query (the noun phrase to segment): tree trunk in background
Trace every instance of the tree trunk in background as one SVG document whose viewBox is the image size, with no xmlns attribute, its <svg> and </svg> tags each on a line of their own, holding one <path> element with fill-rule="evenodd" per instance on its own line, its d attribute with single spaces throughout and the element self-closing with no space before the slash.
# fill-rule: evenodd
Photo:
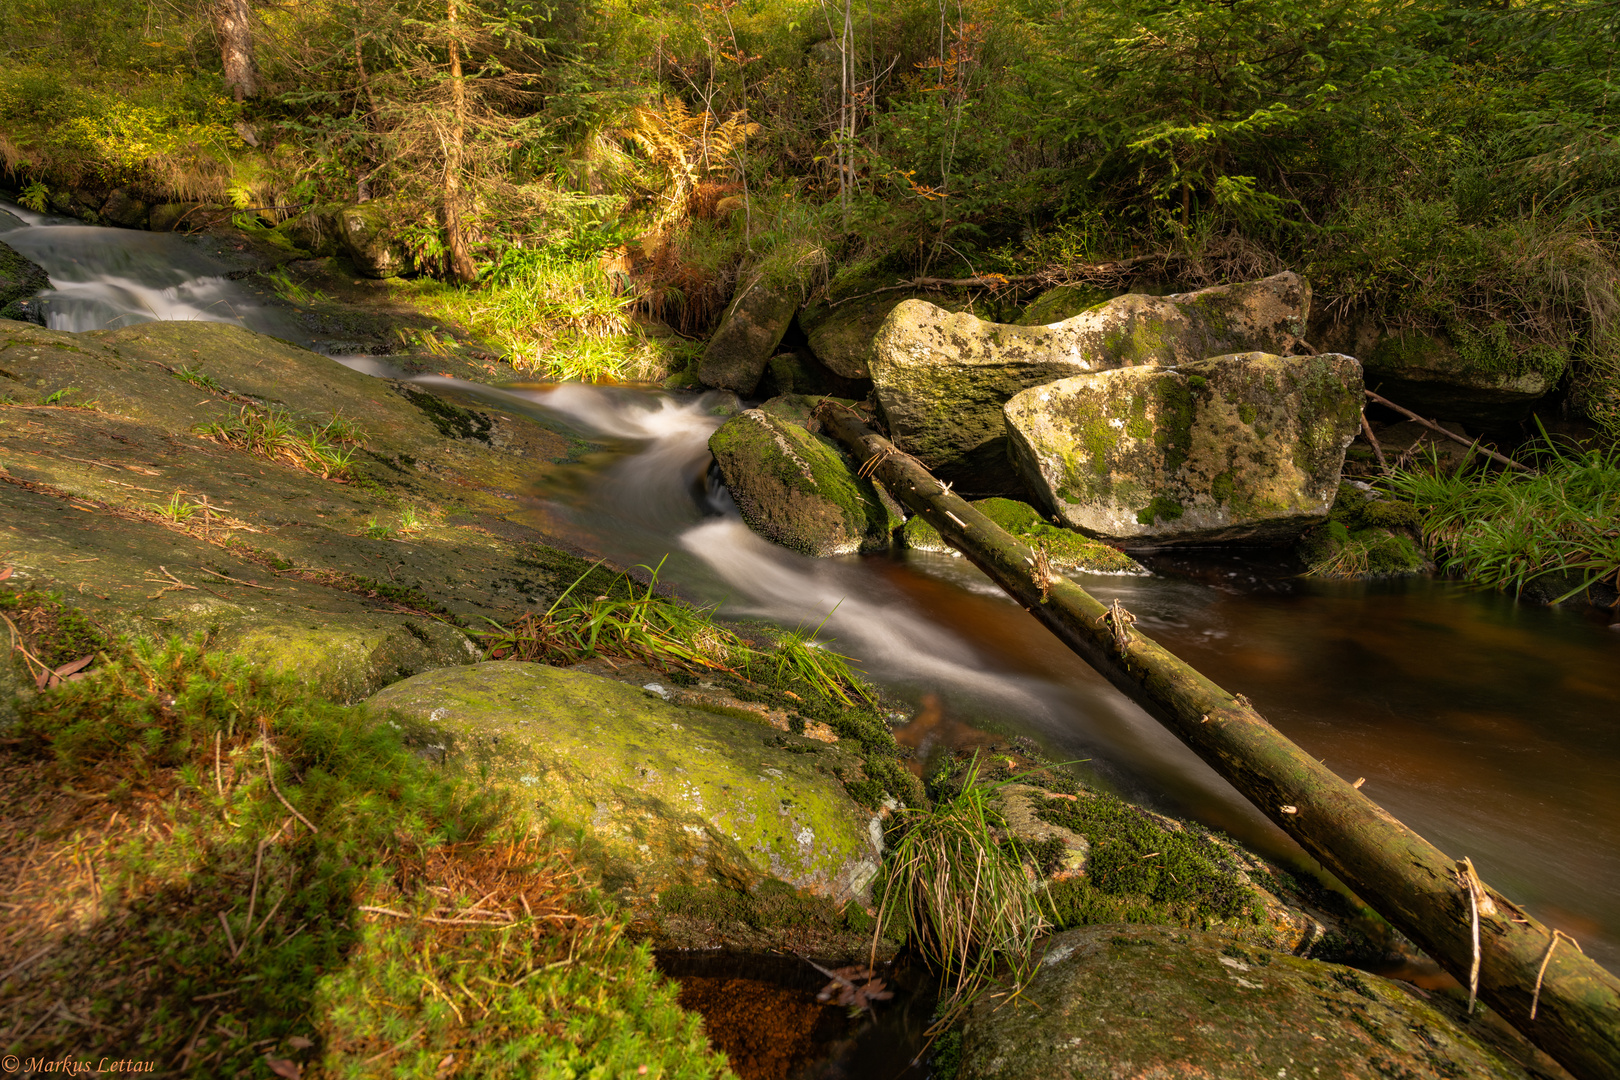
<svg viewBox="0 0 1620 1080">
<path fill-rule="evenodd" d="M 474 282 L 476 276 L 460 214 L 460 185 L 466 114 L 466 98 L 457 33 L 457 0 L 448 0 L 447 15 L 449 30 L 450 85 L 452 105 L 452 124 L 446 149 L 442 190 L 443 194 L 442 214 L 451 276 L 463 283 Z"/>
<path fill-rule="evenodd" d="M 254 67 L 249 0 L 215 0 L 214 15 L 220 43 L 225 84 L 231 88 L 236 102 L 254 96 L 257 90 Z"/>
</svg>

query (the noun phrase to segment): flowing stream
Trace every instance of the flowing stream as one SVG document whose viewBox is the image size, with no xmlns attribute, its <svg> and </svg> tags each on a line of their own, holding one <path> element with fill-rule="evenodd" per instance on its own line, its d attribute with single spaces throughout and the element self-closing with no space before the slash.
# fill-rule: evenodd
<svg viewBox="0 0 1620 1080">
<path fill-rule="evenodd" d="M 1137 626 L 1229 690 L 1246 694 L 1277 727 L 1346 778 L 1365 777 L 1367 794 L 1453 857 L 1471 856 L 1486 880 L 1580 941 L 1587 953 L 1620 971 L 1620 620 L 1586 608 L 1545 608 L 1431 579 L 1345 584 L 1306 580 L 1276 551 L 1207 551 L 1153 560 L 1153 576 L 1087 576 L 1081 583 L 1105 602 L 1117 596 L 1139 617 Z M 721 397 L 570 385 L 472 391 L 593 434 L 609 449 L 548 479 L 536 523 L 620 564 L 654 566 L 686 596 L 733 616 L 814 628 L 879 682 L 921 709 L 908 733 L 922 748 L 1025 735 L 1125 796 L 1225 831 L 1268 854 L 1309 870 L 1311 862 L 1194 755 L 1064 647 L 964 559 L 915 553 L 828 560 L 801 557 L 751 534 L 713 477 L 706 445 Z M 225 276 L 226 263 L 181 237 L 84 226 L 7 207 L 27 223 L 2 239 L 45 267 L 58 287 L 46 307 L 52 328 L 82 330 L 159 318 L 233 321 L 292 340 L 304 339 L 290 317 Z M 383 362 L 343 358 L 354 367 L 387 375 Z"/>
</svg>

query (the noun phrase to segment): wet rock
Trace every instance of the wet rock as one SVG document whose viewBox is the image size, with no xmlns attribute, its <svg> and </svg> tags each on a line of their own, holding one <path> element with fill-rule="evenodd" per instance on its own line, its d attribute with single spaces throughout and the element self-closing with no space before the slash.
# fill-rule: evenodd
<svg viewBox="0 0 1620 1080">
<path fill-rule="evenodd" d="M 706 346 L 698 370 L 698 376 L 705 385 L 749 395 L 756 389 L 770 357 L 775 353 L 799 306 L 801 298 L 796 288 L 777 288 L 757 273 L 739 287 L 718 328 Z"/>
<path fill-rule="evenodd" d="M 1463 350 L 1449 333 L 1411 330 L 1390 333 L 1371 317 L 1348 323 L 1323 327 L 1315 339 L 1320 346 L 1362 357 L 1368 386 L 1387 398 L 1427 417 L 1456 421 L 1475 428 L 1495 429 L 1518 423 L 1528 415 L 1532 406 L 1553 387 L 1546 367 L 1524 363 L 1532 354 L 1518 356 L 1512 342 L 1495 342 L 1476 332 L 1457 331 L 1473 338 Z M 1562 365 L 1552 362 L 1549 369 L 1556 370 Z"/>
<path fill-rule="evenodd" d="M 858 759 L 835 746 L 780 733 L 745 719 L 683 708 L 641 689 L 582 672 L 526 663 L 496 661 L 419 675 L 388 687 L 369 702 L 376 715 L 392 714 L 414 745 L 443 747 L 447 769 L 503 791 L 552 818 L 585 830 L 599 845 L 604 883 L 617 897 L 642 908 L 670 887 L 718 884 L 747 889 L 771 877 L 835 901 L 867 900 L 881 855 L 881 829 L 875 817 L 852 801 L 832 769 L 858 767 Z"/>
<path fill-rule="evenodd" d="M 103 220 L 114 225 L 128 228 L 147 229 L 150 211 L 150 205 L 125 188 L 116 188 L 109 195 L 100 208 L 100 215 Z"/>
<path fill-rule="evenodd" d="M 1197 542 L 1286 541 L 1325 519 L 1337 491 L 1345 450 L 1359 428 L 1361 369 L 1355 358 L 1334 354 L 1291 358 L 1252 352 L 1183 364 L 1173 369 L 1141 366 L 1078 376 L 1022 392 L 1006 404 L 1013 458 L 1026 482 L 1067 526 L 1128 547 Z"/>
<path fill-rule="evenodd" d="M 9 310 L 9 306 L 32 296 L 40 291 L 52 287 L 46 270 L 0 241 L 0 308 Z M 19 314 L 3 313 L 0 317 L 33 321 Z"/>
<path fill-rule="evenodd" d="M 893 309 L 873 339 L 872 374 L 876 396 L 896 443 L 930 468 L 973 494 L 1009 494 L 1006 434 L 1000 410 L 1012 396 L 1026 389 L 1085 372 L 1143 365 L 1172 365 L 1243 350 L 1289 351 L 1299 344 L 1310 302 L 1309 286 L 1292 272 L 1261 280 L 1163 297 L 1125 295 L 1051 326 L 1022 326 L 988 323 L 966 314 L 953 315 L 922 301 L 905 301 Z"/>
<path fill-rule="evenodd" d="M 1390 981 L 1354 969 L 1242 945 L 1213 934 L 1158 927 L 1100 925 L 1058 934 L 1049 940 L 1038 971 L 1014 1004 L 985 1003 L 969 1015 L 963 1035 L 960 1080 L 1042 1080 L 1049 1077 L 1106 1080 L 1122 1077 L 1220 1077 L 1224 1080 L 1275 1080 L 1279 1077 L 1394 1077 L 1429 1080 L 1466 1076 L 1494 1080 L 1527 1080 L 1532 1073 L 1439 1010 Z"/>
<path fill-rule="evenodd" d="M 16 229 L 29 227 L 24 221 L 0 206 L 0 232 L 5 232 Z"/>
<path fill-rule="evenodd" d="M 378 279 L 394 277 L 410 269 L 410 258 L 395 238 L 394 229 L 397 224 L 397 210 L 386 200 L 374 200 L 345 207 L 335 213 L 344 248 L 363 276 Z"/>
<path fill-rule="evenodd" d="M 808 430 L 810 400 L 785 396 L 735 416 L 715 431 L 708 442 L 719 470 L 746 523 L 755 532 L 776 543 L 815 557 L 884 550 L 890 545 L 892 531 L 900 525 L 903 518 L 873 482 L 856 475 L 833 442 Z"/>
<path fill-rule="evenodd" d="M 1030 544 L 1045 550 L 1053 568 L 1059 571 L 1147 574 L 1146 570 L 1123 552 L 1077 532 L 1047 523 L 1030 504 L 1015 500 L 994 497 L 973 501 L 972 505 L 1006 531 Z M 915 550 L 944 553 L 954 550 L 946 544 L 936 528 L 920 514 L 907 520 L 899 536 L 904 546 Z"/>
</svg>

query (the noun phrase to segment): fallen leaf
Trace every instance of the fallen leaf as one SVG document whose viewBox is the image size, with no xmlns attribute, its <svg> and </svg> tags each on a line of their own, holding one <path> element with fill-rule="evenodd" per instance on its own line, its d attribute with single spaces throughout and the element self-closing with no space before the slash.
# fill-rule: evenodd
<svg viewBox="0 0 1620 1080">
<path fill-rule="evenodd" d="M 303 1036 L 294 1035 L 287 1040 L 289 1046 L 296 1050 L 305 1050 L 311 1048 L 314 1044 L 312 1040 Z"/>
<path fill-rule="evenodd" d="M 289 1060 L 272 1058 L 267 1056 L 266 1063 L 271 1072 L 280 1077 L 287 1078 L 287 1080 L 298 1080 L 301 1076 L 301 1067 L 296 1063 Z"/>
<path fill-rule="evenodd" d="M 8 566 L 2 571 L 0 571 L 0 581 L 7 580 L 12 576 L 14 569 L 12 566 Z"/>
<path fill-rule="evenodd" d="M 54 674 L 63 679 L 84 668 L 92 662 L 94 658 L 93 653 L 56 669 Z"/>
</svg>

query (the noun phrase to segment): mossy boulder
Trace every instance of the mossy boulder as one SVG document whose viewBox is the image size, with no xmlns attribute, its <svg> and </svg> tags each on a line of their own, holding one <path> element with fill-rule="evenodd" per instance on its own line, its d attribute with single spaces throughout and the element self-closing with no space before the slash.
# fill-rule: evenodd
<svg viewBox="0 0 1620 1080">
<path fill-rule="evenodd" d="M 732 417 L 712 434 L 708 444 L 726 484 L 748 527 L 769 540 L 811 556 L 830 556 L 884 550 L 890 545 L 892 531 L 903 522 L 898 510 L 872 481 L 856 475 L 833 442 L 808 430 L 810 402 L 801 397 L 783 396 Z"/>
<path fill-rule="evenodd" d="M 763 274 L 755 272 L 740 286 L 727 309 L 718 328 L 705 347 L 698 369 L 698 377 L 705 385 L 734 391 L 745 396 L 755 392 L 769 360 L 776 352 L 801 302 L 797 287 L 775 287 Z"/>
<path fill-rule="evenodd" d="M 1172 365 L 1238 351 L 1288 352 L 1298 344 L 1309 308 L 1309 286 L 1295 274 L 1284 273 L 1259 281 L 1164 297 L 1125 295 L 1052 325 L 1024 326 L 990 323 L 915 300 L 896 305 L 875 335 L 871 368 L 876 397 L 897 445 L 970 494 L 1015 493 L 1007 465 L 1008 448 L 1001 409 L 1011 397 L 1026 389 L 1082 373 L 1143 365 Z"/>
<path fill-rule="evenodd" d="M 1567 353 L 1515 339 L 1504 328 L 1499 331 L 1455 325 L 1449 331 L 1412 329 L 1386 331 L 1380 320 L 1370 317 L 1321 327 L 1312 337 L 1321 346 L 1361 357 L 1368 387 L 1397 403 L 1430 418 L 1453 420 L 1476 428 L 1497 429 L 1523 421 L 1536 401 L 1553 388 L 1567 361 Z"/>
<path fill-rule="evenodd" d="M 1341 483 L 1328 522 L 1305 533 L 1297 550 L 1312 576 L 1340 579 L 1361 579 L 1421 575 L 1434 569 L 1421 545 L 1421 517 L 1416 505 L 1350 482 Z"/>
<path fill-rule="evenodd" d="M 1055 935 L 1048 941 L 1038 970 L 1014 1002 L 985 1001 L 968 1015 L 963 1034 L 959 1080 L 1034 1080 L 1038 1078 L 1219 1077 L 1223 1080 L 1276 1080 L 1280 1077 L 1397 1077 L 1428 1080 L 1467 1076 L 1488 1080 L 1527 1080 L 1532 1073 L 1481 1039 L 1476 1026 L 1462 1027 L 1444 1012 L 1391 981 L 1354 969 L 1236 943 L 1216 934 L 1159 927 L 1099 925 Z"/>
<path fill-rule="evenodd" d="M 45 270 L 4 243 L 0 241 L 0 308 L 4 308 L 16 302 L 31 297 L 40 291 L 51 287 L 51 283 Z"/>
<path fill-rule="evenodd" d="M 111 224 L 127 228 L 146 229 L 149 223 L 150 205 L 134 193 L 125 188 L 120 187 L 113 190 L 102 205 L 99 212 L 102 220 Z"/>
<path fill-rule="evenodd" d="M 291 245 L 316 257 L 328 257 L 343 254 L 345 239 L 339 216 L 339 207 L 324 206 L 312 208 L 280 224 L 276 229 Z"/>
<path fill-rule="evenodd" d="M 1142 566 L 1123 552 L 1077 532 L 1048 523 L 1027 503 L 998 496 L 974 501 L 972 505 L 1009 533 L 1045 550 L 1053 567 L 1061 571 L 1080 571 L 1092 573 L 1148 573 Z M 933 552 L 948 552 L 954 550 L 946 544 L 936 528 L 919 514 L 907 520 L 900 533 L 901 542 L 908 549 Z"/>
<path fill-rule="evenodd" d="M 855 804 L 834 772 L 859 770 L 859 759 L 839 747 L 783 733 L 755 721 L 675 706 L 649 691 L 591 674 L 528 663 L 495 661 L 416 675 L 387 688 L 370 700 L 374 714 L 392 714 L 411 742 L 454 773 L 509 793 L 545 816 L 583 831 L 596 851 L 605 886 L 623 901 L 644 908 L 670 887 L 720 885 L 749 890 L 772 878 L 835 901 L 866 901 L 879 867 L 883 831 L 874 815 Z"/>
<path fill-rule="evenodd" d="M 1324 521 L 1338 489 L 1345 450 L 1358 430 L 1362 395 L 1361 370 L 1355 358 L 1335 354 L 1301 357 L 1249 353 L 1208 359 L 1171 368 L 1139 367 L 1081 375 L 1022 392 L 1005 405 L 1014 461 L 1027 483 L 1066 526 L 1129 547 L 1183 543 L 1292 541 L 1306 528 Z"/>
<path fill-rule="evenodd" d="M 399 223 L 399 209 L 386 200 L 373 200 L 344 207 L 336 211 L 336 220 L 344 248 L 360 273 L 368 277 L 382 279 L 397 276 L 410 268 L 411 260 L 395 234 Z"/>
</svg>

